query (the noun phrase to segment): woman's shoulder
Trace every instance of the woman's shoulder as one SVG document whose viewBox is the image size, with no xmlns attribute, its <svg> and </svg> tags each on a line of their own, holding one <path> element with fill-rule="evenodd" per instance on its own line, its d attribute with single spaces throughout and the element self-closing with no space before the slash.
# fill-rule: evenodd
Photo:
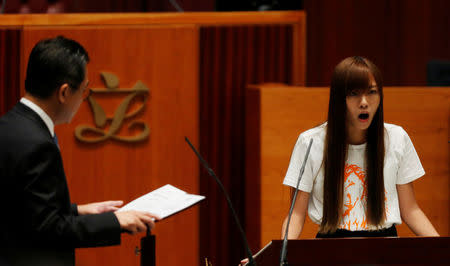
<svg viewBox="0 0 450 266">
<path fill-rule="evenodd" d="M 408 134 L 407 133 L 401 126 L 393 124 L 388 123 L 384 123 L 384 125 L 385 129 L 389 136 L 390 137 L 403 137 Z"/>
<path fill-rule="evenodd" d="M 303 132 L 299 135 L 298 140 L 304 140 L 306 141 L 312 138 L 315 140 L 313 141 L 319 140 L 323 140 L 325 136 L 326 132 L 326 125 L 327 123 L 325 122 L 320 125 L 313 128 L 307 130 Z"/>
<path fill-rule="evenodd" d="M 411 142 L 410 138 L 407 132 L 401 126 L 387 123 L 385 123 L 385 129 L 386 133 L 385 136 L 385 140 L 388 146 L 397 147 L 404 147 L 405 145 L 409 145 Z"/>
</svg>

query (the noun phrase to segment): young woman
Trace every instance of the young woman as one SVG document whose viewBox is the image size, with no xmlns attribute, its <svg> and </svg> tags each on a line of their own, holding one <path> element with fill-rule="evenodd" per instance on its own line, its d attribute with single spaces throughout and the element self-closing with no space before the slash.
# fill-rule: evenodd
<svg viewBox="0 0 450 266">
<path fill-rule="evenodd" d="M 301 165 L 311 138 L 314 140 L 300 185 L 288 233 L 288 239 L 296 239 L 301 234 L 307 211 L 312 221 L 320 225 L 318 237 L 348 237 L 397 236 L 395 225 L 404 221 L 417 236 L 439 236 L 436 231 L 416 202 L 412 182 L 425 174 L 418 156 L 408 135 L 400 126 L 384 123 L 383 116 L 383 92 L 380 72 L 374 64 L 365 58 L 356 56 L 344 59 L 335 68 L 331 83 L 328 116 L 327 122 L 302 133 L 299 137 L 293 151 L 287 173 L 283 183 L 292 187 L 296 186 Z M 287 218 L 283 222 L 282 237 L 284 237 Z"/>
</svg>

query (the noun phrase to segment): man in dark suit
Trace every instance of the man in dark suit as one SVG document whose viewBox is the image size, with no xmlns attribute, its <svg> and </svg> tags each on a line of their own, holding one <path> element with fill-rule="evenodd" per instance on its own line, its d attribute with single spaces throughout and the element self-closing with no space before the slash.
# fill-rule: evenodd
<svg viewBox="0 0 450 266">
<path fill-rule="evenodd" d="M 0 221 L 0 265 L 74 265 L 74 249 L 78 247 L 107 246 L 120 244 L 121 232 L 137 233 L 145 231 L 148 225 L 152 229 L 156 217 L 148 213 L 132 211 L 115 212 L 122 203 L 120 200 L 79 205 L 71 204 L 62 161 L 56 137 L 54 133 L 54 125 L 70 122 L 83 100 L 83 95 L 88 92 L 87 65 L 89 58 L 84 48 L 78 42 L 62 37 L 40 41 L 33 49 L 29 58 L 25 84 L 26 94 L 15 107 L 0 119 L 0 201 L 2 205 L 2 213 Z"/>
</svg>

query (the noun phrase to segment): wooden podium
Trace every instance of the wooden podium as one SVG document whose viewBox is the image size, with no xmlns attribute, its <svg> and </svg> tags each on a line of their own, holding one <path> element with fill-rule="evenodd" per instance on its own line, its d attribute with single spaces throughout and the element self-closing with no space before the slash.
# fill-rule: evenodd
<svg viewBox="0 0 450 266">
<path fill-rule="evenodd" d="M 351 238 L 319 239 L 289 240 L 288 247 L 288 258 L 289 266 L 304 265 L 326 265 L 337 264 L 342 265 L 357 264 L 361 265 L 398 264 L 412 264 L 419 265 L 450 264 L 450 237 L 430 237 L 424 238 Z M 270 266 L 279 265 L 280 253 L 282 244 L 282 240 L 273 240 L 257 254 L 255 259 L 258 266 Z"/>
<path fill-rule="evenodd" d="M 327 118 L 329 87 L 307 87 L 289 86 L 282 84 L 264 84 L 253 87 L 247 91 L 247 119 L 246 140 L 247 150 L 252 151 L 247 154 L 246 171 L 248 184 L 253 184 L 246 188 L 246 202 L 248 210 L 246 220 L 247 235 L 251 247 L 262 247 L 272 239 L 279 237 L 282 223 L 288 212 L 291 192 L 289 187 L 282 185 L 293 147 L 300 133 L 324 122 Z M 427 175 L 414 182 L 417 201 L 441 236 L 448 236 L 450 231 L 450 197 L 449 160 L 450 148 L 448 143 L 450 130 L 450 91 L 448 87 L 384 87 L 384 107 L 385 121 L 402 126 L 409 133 Z M 307 217 L 301 238 L 314 238 L 317 231 L 317 226 Z M 397 228 L 400 237 L 414 236 L 404 223 Z"/>
</svg>

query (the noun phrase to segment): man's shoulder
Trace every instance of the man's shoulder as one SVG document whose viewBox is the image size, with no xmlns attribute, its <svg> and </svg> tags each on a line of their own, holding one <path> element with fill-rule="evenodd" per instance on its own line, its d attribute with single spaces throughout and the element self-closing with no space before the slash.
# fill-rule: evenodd
<svg viewBox="0 0 450 266">
<path fill-rule="evenodd" d="M 51 140 L 49 135 L 38 121 L 33 120 L 20 112 L 18 112 L 16 108 L 14 108 L 8 112 L 0 118 L 0 142 L 2 147 L 14 146 L 18 148 L 22 146 L 26 147 L 33 146 L 40 143 L 47 142 Z"/>
<path fill-rule="evenodd" d="M 33 132 L 40 131 L 39 128 L 38 130 L 39 126 L 37 123 L 23 115 L 17 112 L 13 109 L 0 118 L 0 134 L 5 133 L 11 132 L 9 131 L 14 131 L 14 133 L 27 132 Z"/>
</svg>

